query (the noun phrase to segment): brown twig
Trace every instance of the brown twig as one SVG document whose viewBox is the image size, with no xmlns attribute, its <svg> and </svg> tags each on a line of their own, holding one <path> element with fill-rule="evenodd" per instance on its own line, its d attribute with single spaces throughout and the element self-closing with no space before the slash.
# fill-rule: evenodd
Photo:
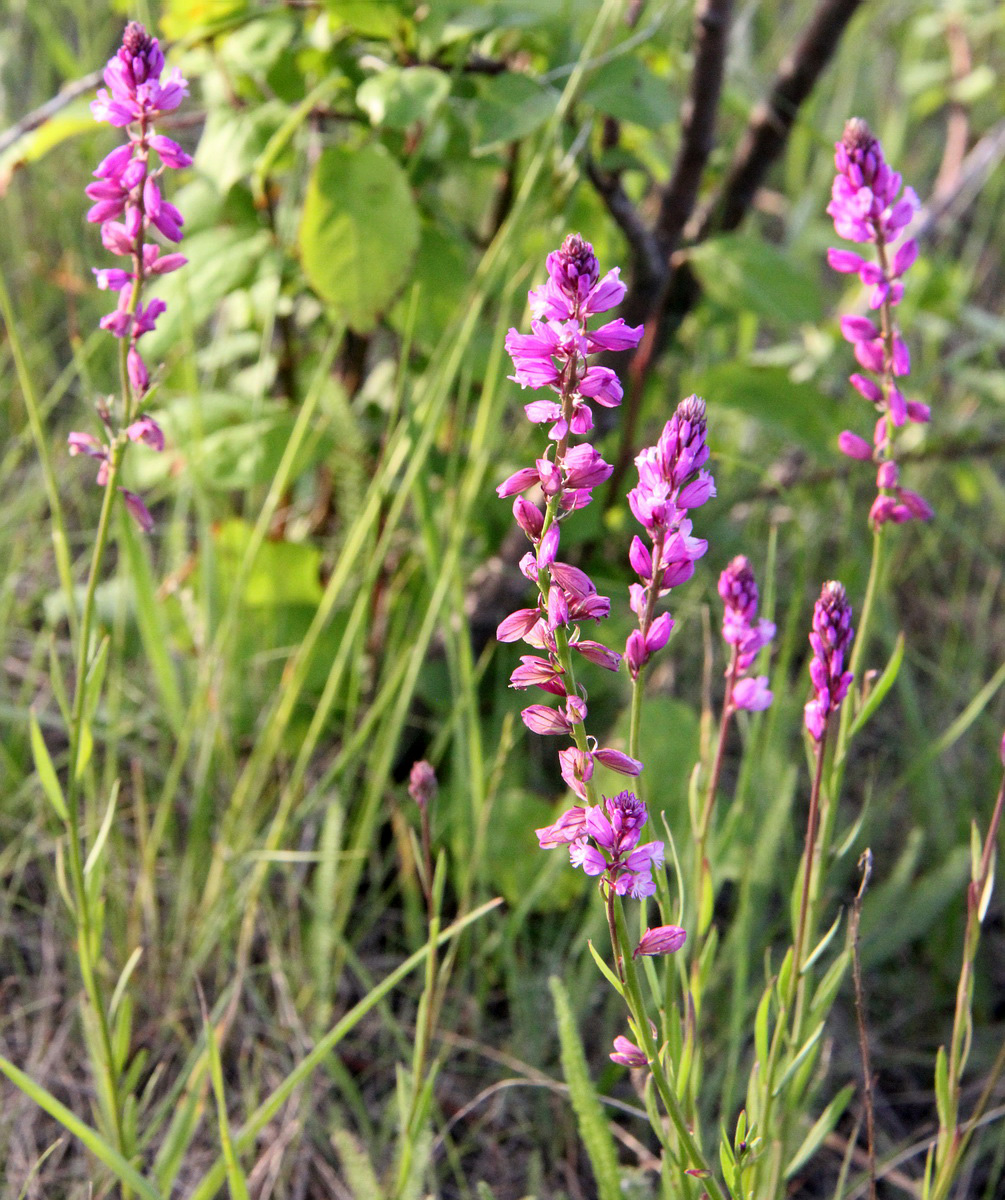
<svg viewBox="0 0 1005 1200">
<path fill-rule="evenodd" d="M 681 126 L 681 143 L 673 173 L 663 193 L 655 231 L 665 256 L 669 256 L 677 246 L 696 203 L 700 185 L 713 145 L 723 77 L 732 0 L 699 0 L 695 13 L 695 53 L 689 93 L 682 115 Z"/>
<path fill-rule="evenodd" d="M 822 0 L 795 47 L 781 62 L 768 96 L 755 107 L 743 137 L 718 195 L 685 232 L 690 240 L 701 241 L 711 233 L 736 229 L 748 210 L 770 167 L 781 156 L 799 108 L 809 95 L 835 52 L 846 27 L 863 0 Z"/>
<path fill-rule="evenodd" d="M 951 97 L 947 105 L 946 140 L 942 159 L 933 189 L 933 196 L 937 198 L 942 194 L 953 190 L 964 161 L 969 134 L 969 116 L 967 106 L 958 99 Z M 966 33 L 960 22 L 951 18 L 947 23 L 945 31 L 953 83 L 957 83 L 967 75 L 973 67 L 970 48 Z"/>
</svg>

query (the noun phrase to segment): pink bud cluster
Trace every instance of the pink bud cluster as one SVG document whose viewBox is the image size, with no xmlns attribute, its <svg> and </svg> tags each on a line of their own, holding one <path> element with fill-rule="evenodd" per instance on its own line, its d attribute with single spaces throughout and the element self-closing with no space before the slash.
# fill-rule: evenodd
<svg viewBox="0 0 1005 1200">
<path fill-rule="evenodd" d="M 854 634 L 851 623 L 852 611 L 843 585 L 834 580 L 824 583 L 819 600 L 815 604 L 811 631 L 809 639 L 813 653 L 810 663 L 810 674 L 815 696 L 805 705 L 805 725 L 812 738 L 819 743 L 824 738 L 830 716 L 838 710 L 846 695 L 853 679 L 852 673 L 845 668 Z"/>
<path fill-rule="evenodd" d="M 722 635 L 727 644 L 733 647 L 733 659 L 726 671 L 728 688 L 726 707 L 728 711 L 741 710 L 759 711 L 769 707 L 773 699 L 766 676 L 749 677 L 747 673 L 761 649 L 773 640 L 776 629 L 774 623 L 766 619 L 757 619 L 759 595 L 753 571 L 746 557 L 741 555 L 734 558 L 722 572 L 718 585 L 718 592 L 724 604 Z"/>
<path fill-rule="evenodd" d="M 708 457 L 705 402 L 694 394 L 680 403 L 656 445 L 645 449 L 635 458 L 640 482 L 627 496 L 633 513 L 644 528 L 651 545 L 634 536 L 629 553 L 630 564 L 640 580 L 630 586 L 630 604 L 640 626 L 629 635 L 624 656 L 633 679 L 637 679 L 649 658 L 666 644 L 674 623 L 668 611 L 656 617 L 655 610 L 658 600 L 694 574 L 694 562 L 707 551 L 707 541 L 691 536 L 692 524 L 687 515 L 690 509 L 701 505 L 716 494 L 713 477 L 703 466 Z"/>
<path fill-rule="evenodd" d="M 496 489 L 501 499 L 515 494 L 513 516 L 534 547 L 521 559 L 521 572 L 538 588 L 537 604 L 510 614 L 498 627 L 497 638 L 504 642 L 525 641 L 538 653 L 523 655 L 510 680 L 518 690 L 534 686 L 562 700 L 558 707 L 534 703 L 521 712 L 526 727 L 539 734 L 571 737 L 575 744 L 560 752 L 561 771 L 570 788 L 585 801 L 597 761 L 620 773 L 637 776 L 642 764 L 617 750 L 600 748 L 585 735 L 586 704 L 573 681 L 571 651 L 606 669 L 617 671 L 621 656 L 599 642 L 581 637 L 581 622 L 606 618 L 611 607 L 584 571 L 558 558 L 562 519 L 590 502 L 592 489 L 610 477 L 612 469 L 588 442 L 569 445 L 570 435 L 587 433 L 592 427 L 591 401 L 615 407 L 623 395 L 614 372 L 589 363 L 588 354 L 638 345 L 643 327 L 629 328 L 619 319 L 589 331 L 586 320 L 617 305 L 626 291 L 616 268 L 601 277 L 593 248 L 578 235 L 571 235 L 547 260 L 548 283 L 529 292 L 533 333 L 526 336 L 511 328 L 505 341 L 516 371 L 511 378 L 523 386 L 552 391 L 557 399 L 536 401 L 524 407 L 532 423 L 551 423 L 549 448 L 533 467 L 520 469 Z M 544 500 L 544 506 L 522 494 L 532 489 Z"/>
<path fill-rule="evenodd" d="M 869 516 L 874 525 L 930 518 L 933 512 L 921 496 L 900 486 L 898 468 L 893 459 L 893 431 L 910 421 L 926 424 L 931 418 L 928 405 L 906 399 L 895 381 L 909 374 L 911 356 L 893 320 L 893 311 L 903 298 L 903 276 L 917 258 L 918 244 L 912 237 L 898 242 L 920 204 L 909 186 L 901 194 L 902 178 L 885 161 L 881 145 L 861 118 L 849 120 L 834 153 L 837 170 L 828 209 L 839 235 L 857 243 L 872 243 L 876 249 L 875 262 L 849 250 L 830 248 L 827 262 L 838 272 L 857 275 L 870 290 L 869 306 L 880 311 L 880 325 L 867 316 L 845 315 L 841 322 L 842 335 L 853 345 L 856 359 L 866 373 L 853 373 L 849 379 L 858 392 L 875 406 L 878 414 L 872 444 L 847 429 L 839 437 L 839 449 L 849 457 L 878 463 L 877 496 Z"/>
<path fill-rule="evenodd" d="M 178 252 L 163 253 L 159 244 L 145 240 L 154 229 L 172 244 L 180 241 L 183 219 L 176 207 L 163 198 L 158 181 L 166 169 L 190 166 L 192 159 L 173 140 L 154 131 L 153 121 L 177 108 L 187 93 L 187 84 L 176 67 L 162 83 L 165 62 L 157 39 L 149 35 L 143 26 L 131 21 L 125 29 L 121 47 L 104 68 L 105 84 L 90 107 L 96 120 L 127 130 L 128 141 L 107 155 L 94 172 L 97 181 L 85 189 L 93 203 L 86 217 L 101 226 L 102 244 L 113 254 L 130 260 L 126 267 L 93 269 L 99 289 L 117 292 L 116 308 L 101 319 L 100 326 L 126 342 L 125 362 L 129 393 L 125 396 L 123 419 L 117 426 L 108 407 L 98 406 L 108 441 L 103 442 L 84 432 L 69 435 L 70 454 L 84 453 L 101 461 L 97 483 L 106 484 L 114 445 L 124 437 L 162 450 L 164 437 L 151 418 L 137 413 L 151 381 L 139 347 L 140 339 L 154 328 L 166 305 L 158 298 L 142 304 L 142 290 L 147 279 L 175 271 L 188 261 Z M 131 513 L 146 531 L 153 522 L 141 498 L 120 488 Z"/>
</svg>

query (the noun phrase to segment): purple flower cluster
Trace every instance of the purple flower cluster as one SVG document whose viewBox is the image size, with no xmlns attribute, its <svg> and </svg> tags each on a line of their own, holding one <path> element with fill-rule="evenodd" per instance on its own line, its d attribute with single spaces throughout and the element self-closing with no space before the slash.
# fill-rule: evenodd
<svg viewBox="0 0 1005 1200">
<path fill-rule="evenodd" d="M 524 641 L 540 653 L 524 655 L 510 678 L 513 688 L 536 687 L 563 700 L 558 708 L 536 703 L 523 710 L 522 719 L 529 729 L 539 734 L 572 736 L 576 744 L 560 753 L 561 772 L 573 791 L 584 800 L 596 760 L 623 774 L 638 775 L 642 764 L 615 750 L 598 748 L 585 737 L 586 704 L 572 681 L 570 649 L 605 669 L 617 671 L 622 656 L 598 642 L 581 637 L 580 622 L 607 618 L 611 606 L 583 570 L 558 559 L 561 518 L 590 502 L 592 489 L 610 477 L 612 469 L 588 442 L 569 445 L 570 435 L 587 433 L 592 427 L 591 400 L 606 406 L 618 406 L 623 392 L 612 370 L 589 364 L 588 356 L 597 351 L 630 348 L 640 341 L 643 327 L 629 328 L 620 318 L 589 331 L 587 319 L 616 305 L 626 292 L 615 268 L 601 278 L 592 246 L 573 234 L 547 258 L 548 282 L 529 293 L 533 333 L 526 336 L 511 328 L 505 342 L 514 363 L 513 380 L 526 387 L 551 390 L 558 399 L 535 401 L 524 408 L 532 423 L 551 423 L 549 438 L 554 443 L 533 466 L 519 470 L 496 489 L 501 498 L 514 495 L 513 516 L 534 547 L 521 559 L 521 571 L 538 589 L 537 604 L 510 614 L 498 627 L 497 638 L 504 642 Z M 532 489 L 544 499 L 544 506 L 522 494 Z"/>
<path fill-rule="evenodd" d="M 824 583 L 819 600 L 815 604 L 811 631 L 809 638 L 813 653 L 810 665 L 810 674 L 814 689 L 814 698 L 805 705 L 805 725 L 812 738 L 818 743 L 823 740 L 830 716 L 839 709 L 854 677 L 845 667 L 854 633 L 851 623 L 852 612 L 843 585 L 835 581 Z"/>
<path fill-rule="evenodd" d="M 930 419 L 930 407 L 917 401 L 907 401 L 895 380 L 910 373 L 909 351 L 893 321 L 893 310 L 903 297 L 903 276 L 918 256 L 916 239 L 906 238 L 897 244 L 920 204 L 909 186 L 901 194 L 902 178 L 885 161 L 881 146 L 862 119 L 849 120 L 834 153 L 837 171 L 827 212 L 834 218 L 837 234 L 857 243 L 872 243 L 876 249 L 876 262 L 849 250 L 830 248 L 827 262 L 838 272 L 857 275 L 870 290 L 869 306 L 880 311 L 880 326 L 867 316 L 847 315 L 841 321 L 842 334 L 853 346 L 857 361 L 868 374 L 855 373 L 849 378 L 855 388 L 878 412 L 872 445 L 852 431 L 841 432 L 838 447 L 850 457 L 879 464 L 877 483 L 879 493 L 869 516 L 874 525 L 932 517 L 931 509 L 917 493 L 901 488 L 892 445 L 893 431 L 909 421 L 925 423 Z"/>
<path fill-rule="evenodd" d="M 102 244 L 113 254 L 130 260 L 126 267 L 94 269 L 98 288 L 117 292 L 116 308 L 100 320 L 100 326 L 126 342 L 126 373 L 130 391 L 121 423 L 126 438 L 162 450 L 164 436 L 151 418 L 137 414 L 151 379 L 137 343 L 153 328 L 166 306 L 160 298 L 141 303 L 144 281 L 179 269 L 187 260 L 178 252 L 163 253 L 159 244 L 144 239 L 154 229 L 172 244 L 180 241 L 183 219 L 176 207 L 163 198 L 158 180 L 166 169 L 190 166 L 192 159 L 172 139 L 156 133 L 152 122 L 179 106 L 188 88 L 176 67 L 162 83 L 165 62 L 157 39 L 149 35 L 142 25 L 130 21 L 125 30 L 121 46 L 104 70 L 104 87 L 90 106 L 95 119 L 127 130 L 129 140 L 106 156 L 94 173 L 97 181 L 85 189 L 93 203 L 87 215 L 89 221 L 101 224 Z M 120 437 L 109 409 L 98 407 L 109 440 L 107 444 L 85 433 L 70 434 L 70 454 L 84 453 L 101 461 L 97 482 L 106 484 L 113 445 Z M 145 530 L 153 524 L 140 497 L 121 489 L 129 509 Z"/>
<path fill-rule="evenodd" d="M 776 629 L 774 623 L 766 619 L 757 620 L 759 593 L 748 559 L 742 555 L 734 558 L 722 572 L 717 587 L 724 606 L 722 637 L 734 650 L 733 660 L 727 670 L 728 688 L 727 707 L 730 711 L 740 709 L 759 711 L 767 708 L 773 700 L 766 676 L 751 677 L 746 674 L 760 650 L 773 640 Z"/>
<path fill-rule="evenodd" d="M 654 841 L 640 846 L 641 831 L 648 818 L 646 806 L 633 792 L 624 791 L 611 798 L 604 797 L 602 804 L 568 809 L 553 825 L 536 830 L 540 846 L 545 849 L 568 844 L 571 863 L 590 876 L 599 876 L 610 891 L 619 895 L 629 894 L 636 899 L 646 898 L 655 892 L 656 884 L 652 877 L 652 868 L 662 866 L 664 855 L 663 841 Z M 643 951 L 657 954 L 668 951 Z"/>
<path fill-rule="evenodd" d="M 692 524 L 687 515 L 690 509 L 701 505 L 716 494 L 712 475 L 702 466 L 707 460 L 705 401 L 694 394 L 680 403 L 656 444 L 643 450 L 635 459 L 640 482 L 627 494 L 631 510 L 648 535 L 651 547 L 635 535 L 629 551 L 630 564 L 641 581 L 630 586 L 630 605 L 640 624 L 628 637 L 625 656 L 632 677 L 636 680 L 650 657 L 665 645 L 674 624 L 669 611 L 655 617 L 657 600 L 693 575 L 695 561 L 706 553 L 707 541 L 691 536 Z"/>
</svg>

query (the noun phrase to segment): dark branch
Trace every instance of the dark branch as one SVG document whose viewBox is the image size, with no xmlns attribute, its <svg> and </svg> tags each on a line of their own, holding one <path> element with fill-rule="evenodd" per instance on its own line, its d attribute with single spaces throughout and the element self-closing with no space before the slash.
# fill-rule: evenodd
<svg viewBox="0 0 1005 1200">
<path fill-rule="evenodd" d="M 734 230 L 741 222 L 771 166 L 781 155 L 800 106 L 809 95 L 834 53 L 848 23 L 864 0 L 822 0 L 795 48 L 781 63 L 768 97 L 756 106 L 718 196 L 695 220 L 687 231 L 690 240 L 701 241 L 711 233 Z"/>
<path fill-rule="evenodd" d="M 698 0 L 695 13 L 695 54 L 689 94 L 682 116 L 682 141 L 673 173 L 663 195 L 656 226 L 656 233 L 665 256 L 669 256 L 676 247 L 695 206 L 702 177 L 714 143 L 715 127 L 723 78 L 732 0 Z"/>
</svg>

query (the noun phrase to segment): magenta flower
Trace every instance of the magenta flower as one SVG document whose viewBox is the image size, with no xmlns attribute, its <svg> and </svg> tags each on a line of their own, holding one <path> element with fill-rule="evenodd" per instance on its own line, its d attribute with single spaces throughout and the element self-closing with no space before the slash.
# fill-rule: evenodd
<svg viewBox="0 0 1005 1200">
<path fill-rule="evenodd" d="M 601 349 L 636 346 L 643 332 L 616 320 L 591 331 L 588 319 L 617 305 L 626 290 L 615 270 L 602 277 L 592 247 L 578 235 L 572 235 L 547 258 L 548 282 L 528 293 L 533 320 L 529 334 L 511 328 L 505 342 L 514 364 L 513 380 L 525 387 L 549 390 L 554 396 L 525 405 L 526 416 L 532 423 L 548 423 L 550 446 L 540 458 L 510 475 L 496 489 L 500 498 L 515 496 L 512 513 L 533 547 L 521 558 L 520 570 L 537 591 L 536 604 L 509 614 L 498 626 L 497 639 L 504 642 L 525 641 L 536 653 L 522 655 L 509 680 L 514 689 L 536 687 L 564 702 L 557 707 L 534 703 L 522 711 L 522 720 L 531 731 L 546 736 L 569 736 L 575 744 L 558 752 L 563 776 L 577 797 L 587 801 L 596 760 L 627 776 L 639 773 L 642 764 L 617 751 L 598 748 L 585 732 L 587 709 L 575 683 L 573 664 L 577 656 L 612 672 L 619 668 L 622 656 L 601 642 L 583 636 L 582 623 L 606 619 L 611 606 L 583 570 L 559 558 L 561 522 L 591 501 L 593 489 L 610 478 L 613 469 L 588 441 L 572 444 L 571 437 L 589 433 L 593 425 L 591 405 L 617 406 L 623 393 L 614 371 L 590 363 L 587 356 Z M 543 500 L 544 508 L 524 494 L 532 489 Z"/>
<path fill-rule="evenodd" d="M 98 288 L 117 293 L 116 309 L 101 318 L 100 326 L 126 342 L 126 374 L 129 385 L 118 429 L 108 413 L 102 416 L 112 443 L 98 455 L 82 433 L 70 434 L 70 454 L 86 453 L 103 459 L 97 482 L 103 485 L 116 468 L 121 445 L 128 439 L 162 451 L 163 433 L 152 419 L 137 412 L 150 384 L 150 374 L 139 348 L 140 338 L 153 330 L 166 305 L 159 299 L 141 302 L 146 279 L 178 270 L 187 260 L 178 252 L 163 253 L 157 242 L 145 240 L 155 232 L 174 244 L 181 240 L 182 214 L 163 196 L 159 180 L 166 170 L 190 166 L 192 159 L 174 141 L 155 132 L 153 122 L 162 114 L 176 110 L 188 90 L 177 68 L 163 81 L 164 59 L 158 43 L 138 22 L 127 24 L 120 49 L 104 68 L 105 85 L 90 106 L 95 119 L 128 131 L 128 140 L 106 156 L 94 172 L 96 181 L 85 189 L 92 203 L 86 219 L 101 224 L 102 245 L 111 253 L 130 260 L 127 267 L 93 269 Z M 129 511 L 146 532 L 153 521 L 141 498 L 120 488 Z"/>
<path fill-rule="evenodd" d="M 811 631 L 809 638 L 813 652 L 809 668 L 815 696 L 805 705 L 805 725 L 812 738 L 818 743 L 823 741 L 830 716 L 839 709 L 854 677 L 845 667 L 854 633 L 851 623 L 852 612 L 844 588 L 839 582 L 829 581 L 823 585 L 819 600 L 815 604 Z"/>
<path fill-rule="evenodd" d="M 888 463 L 894 458 L 893 432 L 908 421 L 927 422 L 931 415 L 927 405 L 907 401 L 895 380 L 910 374 L 910 352 L 894 323 L 893 313 L 904 293 L 902 278 L 917 258 L 917 242 L 911 238 L 898 242 L 918 207 L 918 199 L 910 187 L 901 194 L 902 179 L 885 161 L 882 149 L 865 122 L 857 118 L 848 121 L 835 153 L 837 171 L 827 212 L 834 218 L 837 234 L 857 243 L 871 243 L 875 248 L 875 262 L 845 248 L 828 250 L 828 263 L 838 272 L 857 275 L 869 289 L 869 306 L 880 311 L 880 324 L 862 315 L 845 315 L 840 322 L 843 336 L 853 345 L 856 360 L 866 373 L 853 373 L 849 379 L 858 392 L 875 407 L 881 419 L 876 422 L 872 447 L 856 434 L 846 430 L 839 436 L 839 450 L 855 459 Z M 931 508 L 914 493 L 905 492 L 897 483 L 882 485 L 869 517 L 874 525 L 931 517 Z"/>
<path fill-rule="evenodd" d="M 680 403 L 656 445 L 643 450 L 636 459 L 640 482 L 628 495 L 630 507 L 652 541 L 649 547 L 636 535 L 629 550 L 629 562 L 641 581 L 630 586 L 630 604 L 639 619 L 639 628 L 629 635 L 624 654 L 633 679 L 637 679 L 648 660 L 667 643 L 673 624 L 669 613 L 655 616 L 656 601 L 693 574 L 695 561 L 705 553 L 708 543 L 692 536 L 688 510 L 701 505 L 716 494 L 713 478 L 703 465 L 707 460 L 705 401 L 693 395 Z"/>
<path fill-rule="evenodd" d="M 613 1042 L 615 1049 L 609 1056 L 612 1062 L 634 1068 L 644 1067 L 648 1065 L 648 1059 L 643 1051 L 626 1037 L 618 1035 Z"/>
<path fill-rule="evenodd" d="M 652 895 L 657 888 L 651 872 L 663 864 L 664 849 L 661 840 L 639 845 L 641 831 L 647 820 L 646 807 L 633 792 L 624 791 L 611 798 L 604 797 L 601 805 L 569 809 L 555 824 L 536 831 L 543 849 L 565 844 L 570 845 L 570 861 L 590 876 L 600 876 L 604 887 L 619 895 L 629 894 L 638 900 Z"/>
<path fill-rule="evenodd" d="M 759 595 L 753 572 L 746 557 L 741 555 L 733 559 L 720 576 L 718 591 L 724 605 L 722 633 L 725 641 L 734 648 L 734 657 L 726 673 L 730 682 L 726 708 L 759 711 L 768 707 L 773 699 L 766 676 L 746 677 L 746 673 L 762 648 L 771 642 L 775 634 L 775 624 L 765 619 L 756 620 Z"/>
<path fill-rule="evenodd" d="M 427 760 L 418 760 L 413 765 L 410 771 L 408 789 L 409 794 L 418 806 L 423 809 L 434 799 L 438 789 L 438 785 L 434 768 Z"/>
<path fill-rule="evenodd" d="M 634 959 L 640 955 L 647 956 L 658 956 L 673 953 L 680 949 L 685 943 L 687 936 L 685 929 L 675 925 L 667 925 L 646 930 L 633 954 Z"/>
</svg>

